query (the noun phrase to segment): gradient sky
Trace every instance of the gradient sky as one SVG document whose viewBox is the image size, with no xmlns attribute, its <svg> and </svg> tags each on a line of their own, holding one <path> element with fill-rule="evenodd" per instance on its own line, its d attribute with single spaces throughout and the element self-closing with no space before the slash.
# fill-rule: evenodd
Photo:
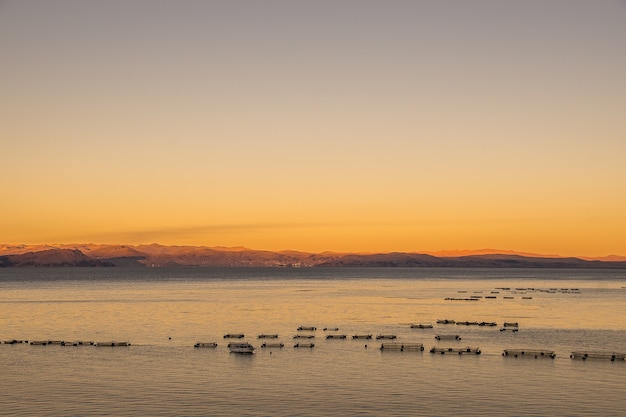
<svg viewBox="0 0 626 417">
<path fill-rule="evenodd" d="M 0 0 L 0 185 L 0 243 L 153 243 L 326 251 L 417 251 L 492 248 L 581 256 L 626 255 L 626 3 L 622 1 L 531 0 L 527 1 L 168 1 Z"/>
</svg>

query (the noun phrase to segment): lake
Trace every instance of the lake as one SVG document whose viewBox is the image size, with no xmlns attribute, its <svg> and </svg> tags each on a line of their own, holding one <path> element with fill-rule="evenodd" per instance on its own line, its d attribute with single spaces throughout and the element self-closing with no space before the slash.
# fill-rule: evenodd
<svg viewBox="0 0 626 417">
<path fill-rule="evenodd" d="M 129 341 L 132 346 L 114 347 L 0 344 L 0 414 L 4 416 L 112 415 L 125 416 L 236 416 L 401 416 L 487 415 L 494 416 L 619 416 L 626 407 L 626 363 L 622 360 L 569 358 L 573 351 L 626 353 L 626 270 L 384 268 L 0 268 L 0 340 Z M 242 333 L 256 347 L 254 355 L 228 353 L 226 333 Z M 422 343 L 425 350 L 381 350 L 376 335 L 392 335 L 402 344 Z M 504 349 L 529 352 L 536 350 L 554 351 L 555 357 L 503 357 Z M 261 348 L 260 333 L 277 334 L 283 348 Z M 456 349 L 479 347 L 481 354 L 457 354 Z M 217 342 L 217 348 L 194 348 L 195 342 Z M 437 323 L 441 318 L 470 323 L 466 325 Z M 316 332 L 298 332 L 298 326 L 316 326 Z M 372 340 L 351 339 L 356 334 L 373 334 Z M 432 347 L 454 350 L 445 354 L 429 352 Z M 314 348 L 293 348 L 297 342 L 315 344 Z M 326 339 L 327 334 L 345 334 L 347 339 Z M 414 329 L 410 324 L 432 324 L 434 328 Z M 473 322 L 496 322 L 497 326 L 480 326 Z M 297 334 L 315 336 L 311 339 L 293 339 Z M 517 332 L 505 322 L 518 322 Z"/>
</svg>

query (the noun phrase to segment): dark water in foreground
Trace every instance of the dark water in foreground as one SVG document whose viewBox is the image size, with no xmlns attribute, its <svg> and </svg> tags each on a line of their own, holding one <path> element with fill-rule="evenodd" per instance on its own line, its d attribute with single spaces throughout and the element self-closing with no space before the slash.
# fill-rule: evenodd
<svg viewBox="0 0 626 417">
<path fill-rule="evenodd" d="M 418 415 L 563 416 L 621 416 L 626 408 L 626 361 L 569 359 L 570 352 L 582 350 L 626 352 L 626 271 L 399 269 L 12 269 L 0 270 L 0 339 L 130 341 L 130 347 L 0 345 L 0 416 L 118 415 L 127 416 L 217 415 L 258 416 Z M 397 334 L 399 342 L 424 344 L 425 352 L 380 351 L 380 341 L 351 340 L 351 334 Z M 257 347 L 254 355 L 229 354 L 223 335 L 230 332 L 245 333 L 245 339 Z M 554 350 L 556 359 L 504 358 L 501 351 L 514 348 Z M 313 349 L 296 349 L 292 337 L 300 325 L 317 326 Z M 432 347 L 480 347 L 481 355 L 429 354 Z M 284 349 L 262 349 L 257 333 L 278 333 Z M 461 321 L 495 321 L 498 327 L 435 324 L 437 318 Z M 324 327 L 337 327 L 349 337 L 345 340 L 326 340 Z M 519 322 L 519 332 L 499 331 L 504 322 Z M 461 341 L 436 341 L 436 334 L 458 334 Z M 216 349 L 194 349 L 194 342 L 218 342 Z M 433 323 L 434 329 L 410 329 L 410 323 Z M 477 301 L 445 300 L 475 297 Z"/>
</svg>

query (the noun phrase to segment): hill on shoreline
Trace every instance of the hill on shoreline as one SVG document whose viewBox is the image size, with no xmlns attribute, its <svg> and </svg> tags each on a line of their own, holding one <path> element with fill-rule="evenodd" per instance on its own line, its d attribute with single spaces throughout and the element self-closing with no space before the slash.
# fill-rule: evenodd
<svg viewBox="0 0 626 417">
<path fill-rule="evenodd" d="M 156 267 L 190 266 L 201 267 L 422 267 L 507 268 L 592 268 L 613 269 L 626 268 L 626 257 L 614 255 L 598 259 L 567 257 L 521 253 L 510 251 L 499 251 L 495 249 L 485 249 L 474 251 L 451 251 L 428 254 L 424 253 L 393 252 L 389 253 L 339 253 L 331 252 L 313 253 L 294 251 L 272 251 L 256 250 L 240 247 L 232 248 L 222 247 L 143 245 L 70 244 L 52 245 L 6 245 L 0 245 L 0 267 L 113 267 L 117 266 Z"/>
</svg>

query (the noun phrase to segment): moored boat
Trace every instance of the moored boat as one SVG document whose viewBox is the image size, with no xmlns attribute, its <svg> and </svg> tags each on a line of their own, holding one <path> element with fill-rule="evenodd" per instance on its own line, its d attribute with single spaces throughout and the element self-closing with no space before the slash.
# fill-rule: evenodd
<svg viewBox="0 0 626 417">
<path fill-rule="evenodd" d="M 437 340 L 461 340 L 461 337 L 458 335 L 436 335 L 435 338 Z"/>
<path fill-rule="evenodd" d="M 194 344 L 195 349 L 196 348 L 213 348 L 217 347 L 217 343 L 215 342 L 198 342 Z"/>
<path fill-rule="evenodd" d="M 224 339 L 232 338 L 235 339 L 239 339 L 244 338 L 245 335 L 242 333 L 228 333 L 223 336 Z"/>
<path fill-rule="evenodd" d="M 241 343 L 229 343 L 228 347 L 231 353 L 247 354 L 251 354 L 254 353 L 255 348 L 249 343 L 243 342 Z"/>
</svg>

